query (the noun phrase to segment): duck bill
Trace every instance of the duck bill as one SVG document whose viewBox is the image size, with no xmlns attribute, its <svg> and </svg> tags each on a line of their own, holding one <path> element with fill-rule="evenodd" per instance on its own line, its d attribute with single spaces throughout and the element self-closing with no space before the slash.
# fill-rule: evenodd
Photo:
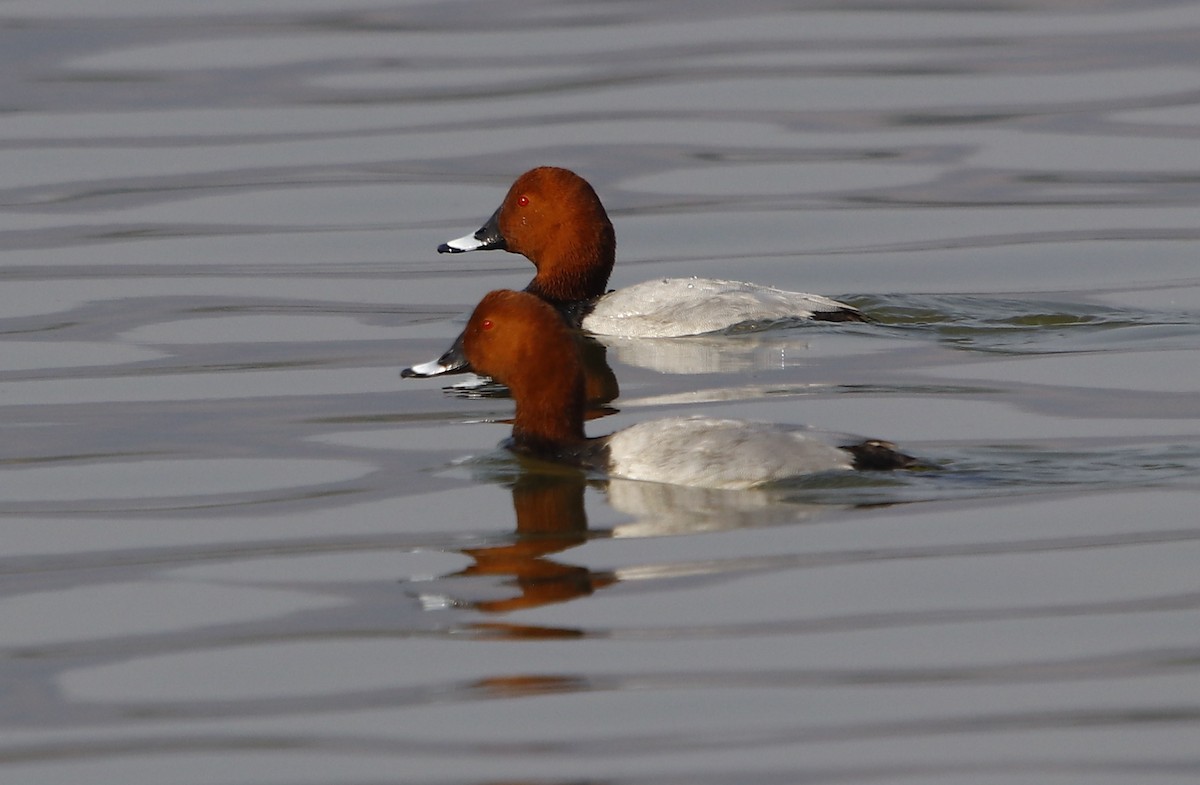
<svg viewBox="0 0 1200 785">
<path fill-rule="evenodd" d="M 429 378 L 444 375 L 463 373 L 471 371 L 471 367 L 465 355 L 463 348 L 463 337 L 461 333 L 451 347 L 436 360 L 406 368 L 401 371 L 401 378 Z"/>
<path fill-rule="evenodd" d="M 459 253 L 480 250 L 508 250 L 499 226 L 499 218 L 500 208 L 498 208 L 482 227 L 474 233 L 442 244 L 437 249 L 439 253 Z"/>
</svg>

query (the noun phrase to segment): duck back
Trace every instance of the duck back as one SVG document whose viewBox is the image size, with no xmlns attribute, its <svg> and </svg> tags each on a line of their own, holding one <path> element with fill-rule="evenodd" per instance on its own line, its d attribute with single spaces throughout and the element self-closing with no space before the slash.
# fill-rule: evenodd
<svg viewBox="0 0 1200 785">
<path fill-rule="evenodd" d="M 790 319 L 822 319 L 834 321 L 862 321 L 866 318 L 855 309 L 837 301 L 818 295 L 787 291 L 751 283 L 707 278 L 673 278 L 651 280 L 606 294 L 594 303 L 582 322 L 582 327 L 594 334 L 627 337 L 675 337 L 720 331 L 740 324 Z"/>
</svg>

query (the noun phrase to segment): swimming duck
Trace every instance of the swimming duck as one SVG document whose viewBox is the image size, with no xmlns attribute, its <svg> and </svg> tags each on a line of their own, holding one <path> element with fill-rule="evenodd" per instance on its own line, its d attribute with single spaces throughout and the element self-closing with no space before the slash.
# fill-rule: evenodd
<svg viewBox="0 0 1200 785">
<path fill-rule="evenodd" d="M 543 300 L 527 292 L 500 290 L 487 294 L 473 312 L 460 342 L 464 358 L 477 373 L 484 374 L 509 387 L 516 406 L 512 436 L 505 446 L 517 453 L 592 470 L 614 477 L 713 488 L 744 489 L 787 478 L 833 470 L 906 468 L 924 465 L 886 441 L 849 439 L 792 426 L 706 417 L 671 417 L 636 424 L 606 436 L 588 439 L 584 432 L 584 381 L 578 347 L 568 325 L 559 312 Z"/>
<path fill-rule="evenodd" d="M 615 260 L 615 233 L 603 205 L 588 181 L 568 169 L 540 166 L 521 175 L 510 188 L 501 205 L 477 232 L 440 245 L 440 254 L 499 249 L 523 255 L 533 263 L 537 272 L 525 290 L 556 307 L 571 324 L 593 334 L 638 338 L 686 336 L 716 331 L 746 322 L 797 319 L 832 321 L 867 321 L 857 308 L 819 295 L 793 292 L 745 282 L 703 278 L 655 279 L 612 292 L 605 291 Z M 402 377 L 426 377 L 466 370 L 446 364 L 445 357 L 456 353 L 453 348 L 439 359 L 404 369 Z"/>
</svg>

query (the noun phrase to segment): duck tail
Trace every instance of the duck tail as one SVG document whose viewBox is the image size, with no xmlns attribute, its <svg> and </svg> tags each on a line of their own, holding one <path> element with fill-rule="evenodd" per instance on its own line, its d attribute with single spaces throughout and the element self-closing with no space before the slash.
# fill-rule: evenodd
<svg viewBox="0 0 1200 785">
<path fill-rule="evenodd" d="M 854 456 L 854 468 L 860 470 L 887 471 L 901 469 L 931 469 L 936 467 L 920 459 L 901 452 L 894 443 L 882 440 L 870 439 L 851 445 L 846 445 L 842 447 Z"/>
</svg>

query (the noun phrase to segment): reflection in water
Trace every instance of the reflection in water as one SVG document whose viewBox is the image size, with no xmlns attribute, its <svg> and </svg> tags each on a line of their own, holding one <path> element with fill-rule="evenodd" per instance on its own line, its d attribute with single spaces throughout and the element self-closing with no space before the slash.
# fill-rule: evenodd
<svg viewBox="0 0 1200 785">
<path fill-rule="evenodd" d="M 644 537 L 746 528 L 800 521 L 834 509 L 835 505 L 812 504 L 786 501 L 781 493 L 761 489 L 733 490 L 683 486 L 615 479 L 608 480 L 608 502 L 615 508 L 634 517 L 634 521 L 616 526 L 612 535 L 618 537 Z"/>
<path fill-rule="evenodd" d="M 798 324 L 780 322 L 758 331 L 733 334 L 726 332 L 671 338 L 643 338 L 635 339 L 607 336 L 600 338 L 616 351 L 617 358 L 625 364 L 651 369 L 662 373 L 683 374 L 728 373 L 780 369 L 797 365 L 809 343 Z M 822 326 L 815 329 L 839 329 Z"/>
<path fill-rule="evenodd" d="M 462 552 L 474 559 L 474 564 L 450 577 L 507 576 L 504 585 L 512 587 L 516 594 L 507 597 L 474 601 L 472 607 L 489 612 L 504 612 L 571 600 L 612 584 L 617 579 L 610 573 L 594 573 L 583 567 L 562 564 L 544 557 L 583 543 L 587 537 L 587 520 L 584 505 L 585 477 L 580 473 L 548 474 L 527 473 L 520 476 L 511 488 L 517 524 L 515 541 L 502 546 L 466 549 Z"/>
<path fill-rule="evenodd" d="M 609 403 L 619 397 L 620 393 L 618 380 L 607 360 L 607 347 L 595 340 L 587 336 L 580 335 L 578 341 L 581 351 L 585 380 L 585 399 L 590 409 Z"/>
<path fill-rule="evenodd" d="M 740 561 L 711 560 L 665 565 L 640 565 L 616 571 L 596 571 L 546 558 L 582 544 L 598 533 L 589 533 L 584 500 L 585 490 L 593 484 L 584 473 L 552 466 L 544 467 L 540 465 L 529 471 L 521 470 L 510 483 L 516 520 L 514 539 L 502 545 L 462 549 L 462 553 L 475 561 L 471 566 L 435 581 L 441 594 L 423 591 L 423 601 L 429 608 L 470 608 L 488 613 L 504 613 L 574 600 L 626 580 L 666 579 L 683 576 L 716 575 L 746 568 Z M 624 538 L 668 536 L 779 524 L 804 520 L 839 506 L 790 502 L 778 493 L 762 490 L 734 491 L 612 479 L 604 482 L 610 505 L 635 519 L 612 528 L 611 536 Z M 526 638 L 578 637 L 579 630 L 483 622 L 470 626 L 487 637 Z M 472 579 L 491 578 L 484 587 L 472 587 Z M 471 593 L 488 595 L 467 599 Z"/>
</svg>

